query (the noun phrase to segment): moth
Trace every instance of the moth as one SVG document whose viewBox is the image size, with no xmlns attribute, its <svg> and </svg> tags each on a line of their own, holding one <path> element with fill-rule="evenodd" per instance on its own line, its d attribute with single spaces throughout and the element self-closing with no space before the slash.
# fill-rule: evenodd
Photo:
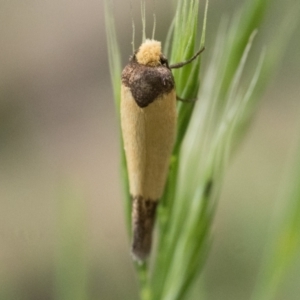
<svg viewBox="0 0 300 300">
<path fill-rule="evenodd" d="M 166 57 L 162 54 L 160 41 L 147 39 L 130 58 L 129 62 L 122 72 L 121 99 L 121 126 L 128 172 L 130 192 L 132 199 L 132 256 L 139 261 L 143 261 L 148 257 L 151 250 L 152 233 L 154 225 L 157 205 L 163 193 L 167 177 L 170 158 L 176 136 L 176 124 L 177 120 L 175 84 L 171 69 L 181 67 L 193 61 L 204 49 L 203 48 L 187 61 L 175 64 L 170 66 Z"/>
</svg>

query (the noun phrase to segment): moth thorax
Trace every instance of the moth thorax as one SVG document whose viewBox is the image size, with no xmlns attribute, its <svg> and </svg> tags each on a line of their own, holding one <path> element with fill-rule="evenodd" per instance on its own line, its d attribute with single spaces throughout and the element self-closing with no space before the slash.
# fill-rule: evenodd
<svg viewBox="0 0 300 300">
<path fill-rule="evenodd" d="M 160 65 L 160 59 L 162 54 L 161 51 L 161 42 L 154 40 L 147 39 L 139 48 L 138 53 L 137 51 L 136 58 L 138 63 L 143 65 L 154 66 L 154 67 Z"/>
</svg>

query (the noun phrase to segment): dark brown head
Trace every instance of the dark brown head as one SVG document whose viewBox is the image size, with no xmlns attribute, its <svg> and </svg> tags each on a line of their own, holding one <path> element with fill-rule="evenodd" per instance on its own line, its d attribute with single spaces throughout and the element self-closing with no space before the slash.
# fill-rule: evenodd
<svg viewBox="0 0 300 300">
<path fill-rule="evenodd" d="M 146 40 L 132 56 L 128 65 L 124 69 L 122 73 L 122 82 L 125 86 L 130 88 L 132 94 L 138 106 L 142 108 L 146 107 L 164 94 L 170 93 L 175 87 L 174 79 L 167 60 L 163 55 L 161 51 L 161 44 L 159 41 L 151 40 Z"/>
</svg>

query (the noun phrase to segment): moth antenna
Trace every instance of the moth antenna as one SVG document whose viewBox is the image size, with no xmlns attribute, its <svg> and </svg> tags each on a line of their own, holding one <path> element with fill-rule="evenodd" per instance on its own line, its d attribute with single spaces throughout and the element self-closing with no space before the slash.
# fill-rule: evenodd
<svg viewBox="0 0 300 300">
<path fill-rule="evenodd" d="M 205 47 L 202 48 L 192 57 L 186 61 L 173 64 L 168 67 L 171 69 L 173 69 L 180 68 L 188 64 L 198 57 L 205 49 Z"/>
<path fill-rule="evenodd" d="M 153 28 L 152 35 L 152 39 L 154 39 L 155 32 L 156 26 L 156 15 L 157 14 L 153 13 Z"/>
<path fill-rule="evenodd" d="M 132 47 L 132 53 L 134 53 L 135 49 L 135 25 L 133 15 L 133 8 L 132 1 L 130 0 L 130 11 L 131 15 L 132 27 L 132 43 L 131 41 Z"/>
<path fill-rule="evenodd" d="M 142 41 L 144 43 L 146 39 L 146 4 L 144 0 L 142 1 L 141 2 L 141 9 L 142 25 L 142 31 L 143 29 L 142 38 L 143 36 Z"/>
<path fill-rule="evenodd" d="M 153 28 L 152 35 L 152 39 L 154 39 L 156 27 L 156 9 L 155 0 L 153 0 L 154 9 L 153 16 Z"/>
</svg>

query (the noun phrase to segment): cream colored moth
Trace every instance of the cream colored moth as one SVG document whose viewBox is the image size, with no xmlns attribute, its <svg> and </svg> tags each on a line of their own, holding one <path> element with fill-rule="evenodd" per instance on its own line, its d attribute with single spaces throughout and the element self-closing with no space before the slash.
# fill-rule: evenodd
<svg viewBox="0 0 300 300">
<path fill-rule="evenodd" d="M 132 253 L 135 260 L 143 261 L 148 257 L 151 250 L 152 232 L 154 227 L 156 208 L 159 200 L 162 196 L 168 172 L 169 162 L 176 136 L 176 124 L 177 120 L 175 83 L 171 68 L 179 68 L 193 61 L 204 49 L 203 48 L 187 61 L 169 66 L 168 61 L 161 52 L 161 45 L 159 41 L 147 39 L 131 57 L 129 62 L 122 72 L 121 99 L 121 125 L 128 172 L 130 192 L 132 199 Z"/>
</svg>

